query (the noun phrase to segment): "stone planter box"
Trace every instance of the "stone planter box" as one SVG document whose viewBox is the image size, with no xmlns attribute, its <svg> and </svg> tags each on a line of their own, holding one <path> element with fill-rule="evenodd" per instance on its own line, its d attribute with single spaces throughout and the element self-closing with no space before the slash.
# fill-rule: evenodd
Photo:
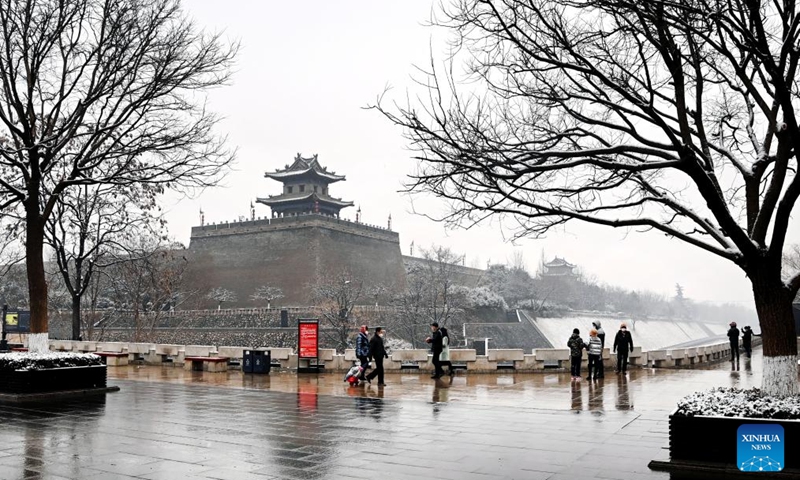
<svg viewBox="0 0 800 480">
<path fill-rule="evenodd" d="M 91 365 L 89 366 L 53 368 L 52 369 L 5 371 L 0 371 L 0 393 L 11 393 L 15 394 L 40 393 L 103 388 L 107 388 L 107 365 Z"/>
<path fill-rule="evenodd" d="M 738 473 L 737 458 L 737 429 L 744 424 L 779 424 L 784 428 L 785 436 L 784 450 L 786 463 L 780 475 L 794 478 L 800 471 L 800 457 L 796 454 L 800 449 L 800 420 L 784 420 L 736 417 L 700 416 L 690 417 L 671 414 L 669 418 L 669 459 L 651 461 L 650 467 L 655 470 L 703 470 L 708 471 L 717 470 Z"/>
</svg>

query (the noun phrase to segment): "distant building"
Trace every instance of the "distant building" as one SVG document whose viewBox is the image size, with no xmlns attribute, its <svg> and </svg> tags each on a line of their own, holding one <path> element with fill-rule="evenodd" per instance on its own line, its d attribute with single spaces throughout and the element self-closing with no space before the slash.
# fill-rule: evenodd
<svg viewBox="0 0 800 480">
<path fill-rule="evenodd" d="M 545 277 L 561 277 L 574 278 L 578 276 L 574 271 L 577 265 L 569 264 L 566 260 L 556 256 L 553 260 L 543 265 L 544 269 L 540 276 Z"/>
<path fill-rule="evenodd" d="M 250 220 L 207 224 L 193 227 L 187 254 L 189 261 L 185 275 L 187 290 L 207 293 L 212 288 L 220 287 L 234 292 L 237 299 L 226 304 L 231 308 L 263 306 L 251 297 L 257 287 L 265 285 L 281 288 L 285 296 L 279 305 L 300 306 L 313 304 L 312 288 L 317 279 L 344 272 L 364 281 L 364 286 L 386 285 L 388 296 L 404 291 L 406 284 L 406 273 L 399 242 L 399 234 L 384 227 L 341 219 L 338 214 L 342 208 L 351 207 L 354 203 L 329 196 L 329 185 L 346 179 L 321 166 L 316 155 L 305 159 L 298 153 L 293 162 L 282 170 L 266 173 L 264 177 L 282 182 L 282 194 L 257 199 L 258 203 L 270 206 L 271 216 L 259 218 L 252 211 Z M 198 308 L 214 308 L 214 302 L 200 296 Z"/>
<path fill-rule="evenodd" d="M 304 158 L 298 153 L 291 165 L 286 165 L 285 169 L 265 173 L 265 177 L 281 182 L 284 188 L 280 195 L 271 195 L 266 198 L 257 198 L 257 202 L 269 206 L 272 211 L 272 218 L 277 218 L 307 214 L 319 214 L 339 218 L 339 213 L 342 208 L 353 206 L 352 202 L 329 196 L 329 185 L 336 182 L 345 180 L 345 176 L 335 174 L 320 165 L 316 154 L 309 158 Z"/>
</svg>

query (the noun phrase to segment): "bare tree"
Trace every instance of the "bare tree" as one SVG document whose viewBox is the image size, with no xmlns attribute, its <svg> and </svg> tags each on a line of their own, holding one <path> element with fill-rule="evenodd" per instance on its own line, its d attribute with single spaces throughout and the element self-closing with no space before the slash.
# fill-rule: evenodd
<svg viewBox="0 0 800 480">
<path fill-rule="evenodd" d="M 233 302 L 237 300 L 237 295 L 233 291 L 220 287 L 213 288 L 207 293 L 206 298 L 216 301 L 218 306 L 218 310 L 220 310 L 222 303 Z"/>
<path fill-rule="evenodd" d="M 800 128 L 795 110 L 800 87 L 796 76 L 800 57 L 800 7 L 794 2 L 718 1 L 558 0 L 504 1 L 454 0 L 436 22 L 452 29 L 455 48 L 450 69 L 443 74 L 432 68 L 426 81 L 430 93 L 423 107 L 376 107 L 404 129 L 421 162 L 409 185 L 410 191 L 432 193 L 448 200 L 452 208 L 442 219 L 453 225 L 471 225 L 493 214 L 514 218 L 517 236 L 539 236 L 573 219 L 608 226 L 660 232 L 739 265 L 750 280 L 764 341 L 764 391 L 778 395 L 798 394 L 797 345 L 791 303 L 800 286 L 800 274 L 783 279 L 781 264 L 791 214 L 800 193 Z M 453 67 L 464 60 L 469 86 L 461 87 Z"/>
<path fill-rule="evenodd" d="M 26 286 L 27 280 L 24 269 L 24 246 L 20 241 L 20 233 L 22 225 L 18 218 L 6 215 L 0 215 L 0 254 L 0 301 L 17 308 L 28 305 L 28 294 Z"/>
<path fill-rule="evenodd" d="M 181 244 L 165 244 L 158 238 L 142 234 L 128 239 L 124 248 L 113 263 L 101 271 L 107 282 L 107 295 L 112 307 L 98 323 L 95 335 L 100 334 L 121 317 L 131 318 L 134 332 L 132 341 L 140 342 L 152 339 L 156 328 L 163 314 L 170 311 L 188 296 L 189 292 L 182 291 L 182 281 L 187 262 Z"/>
<path fill-rule="evenodd" d="M 368 297 L 374 300 L 375 307 L 378 307 L 380 299 L 385 296 L 389 292 L 393 290 L 385 284 L 381 283 L 377 283 L 368 287 L 366 293 Z"/>
<path fill-rule="evenodd" d="M 338 351 L 342 352 L 350 346 L 350 337 L 354 330 L 355 324 L 351 314 L 356 304 L 361 298 L 363 290 L 363 281 L 352 276 L 350 272 L 345 269 L 325 275 L 320 276 L 312 287 L 312 297 L 322 318 L 329 327 L 321 330 L 329 339 Z"/>
<path fill-rule="evenodd" d="M 267 301 L 267 308 L 271 308 L 271 302 L 274 300 L 279 299 L 284 297 L 283 291 L 278 287 L 264 285 L 257 288 L 250 298 L 254 301 Z"/>
<path fill-rule="evenodd" d="M 81 335 L 81 307 L 84 294 L 90 286 L 97 268 L 102 268 L 117 257 L 107 254 L 114 250 L 124 250 L 124 238 L 134 235 L 134 230 L 141 230 L 145 235 L 161 236 L 159 230 L 164 224 L 149 213 L 156 206 L 151 202 L 140 204 L 142 199 L 147 199 L 136 186 L 121 187 L 105 185 L 81 185 L 69 189 L 62 194 L 46 224 L 46 242 L 53 248 L 55 260 L 72 303 L 72 339 L 77 340 Z"/>
<path fill-rule="evenodd" d="M 406 266 L 407 290 L 396 298 L 394 302 L 397 310 L 394 328 L 402 332 L 415 347 L 419 338 L 424 338 L 428 333 L 428 326 L 435 321 L 442 327 L 452 328 L 452 322 L 463 312 L 465 290 L 461 287 L 463 282 L 459 281 L 457 271 L 461 264 L 463 257 L 452 252 L 448 247 L 432 246 L 431 248 L 422 250 L 422 257 Z"/>
<path fill-rule="evenodd" d="M 166 188 L 187 189 L 216 183 L 233 158 L 222 142 L 211 133 L 218 118 L 207 110 L 202 93 L 227 81 L 237 46 L 225 46 L 218 35 L 204 34 L 182 13 L 179 0 L 101 1 L 1 0 L 0 9 L 0 210 L 18 208 L 25 223 L 25 243 L 31 310 L 31 349 L 47 349 L 47 289 L 43 259 L 44 229 L 62 193 L 79 185 L 106 184 L 121 186 L 138 184 L 145 195 L 157 195 Z"/>
</svg>

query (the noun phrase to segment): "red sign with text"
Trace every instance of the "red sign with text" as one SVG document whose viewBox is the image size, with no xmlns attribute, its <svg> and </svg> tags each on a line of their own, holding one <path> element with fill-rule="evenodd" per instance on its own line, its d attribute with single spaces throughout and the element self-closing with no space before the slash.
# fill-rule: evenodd
<svg viewBox="0 0 800 480">
<path fill-rule="evenodd" d="M 299 327 L 298 338 L 298 357 L 302 359 L 305 358 L 318 358 L 318 341 L 319 325 L 317 320 L 300 320 L 298 327 Z"/>
</svg>

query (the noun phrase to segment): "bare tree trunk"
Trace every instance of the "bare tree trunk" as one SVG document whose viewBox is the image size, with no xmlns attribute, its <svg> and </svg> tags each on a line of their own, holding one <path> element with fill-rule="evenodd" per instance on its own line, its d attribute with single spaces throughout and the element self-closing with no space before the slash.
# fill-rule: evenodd
<svg viewBox="0 0 800 480">
<path fill-rule="evenodd" d="M 26 206 L 26 228 L 27 232 L 25 246 L 31 316 L 31 334 L 29 338 L 29 351 L 47 351 L 49 348 L 47 343 L 48 339 L 48 304 L 47 285 L 43 257 L 44 235 L 44 222 L 39 214 L 37 206 Z M 38 198 L 31 201 L 38 201 Z"/>
<path fill-rule="evenodd" d="M 81 296 L 77 295 L 72 295 L 72 329 L 71 340 L 79 340 L 81 335 Z"/>
<path fill-rule="evenodd" d="M 777 276 L 760 273 L 751 277 L 752 281 L 756 308 L 762 332 L 764 357 L 762 387 L 763 391 L 769 395 L 782 396 L 797 395 L 800 391 L 797 379 L 798 360 L 797 335 L 792 310 L 792 297 L 780 278 L 770 279 Z"/>
</svg>

